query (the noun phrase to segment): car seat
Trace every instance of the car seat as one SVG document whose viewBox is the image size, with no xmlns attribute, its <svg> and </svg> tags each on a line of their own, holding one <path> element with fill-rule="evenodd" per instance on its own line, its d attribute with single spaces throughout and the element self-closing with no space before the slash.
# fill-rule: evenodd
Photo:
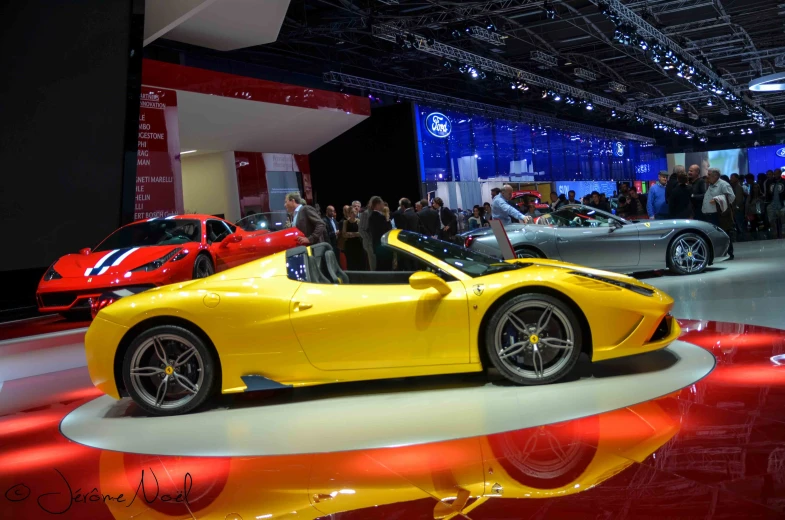
<svg viewBox="0 0 785 520">
<path fill-rule="evenodd" d="M 329 252 L 332 253 L 332 246 L 328 243 L 320 243 L 310 246 L 311 251 L 311 255 L 309 258 L 309 262 L 311 281 L 315 283 L 321 283 L 328 284 L 332 283 L 327 267 L 325 259 L 325 255 Z"/>
<path fill-rule="evenodd" d="M 349 284 L 349 276 L 341 269 L 340 264 L 333 250 L 329 250 L 324 253 L 324 258 L 329 277 L 334 284 Z"/>
</svg>

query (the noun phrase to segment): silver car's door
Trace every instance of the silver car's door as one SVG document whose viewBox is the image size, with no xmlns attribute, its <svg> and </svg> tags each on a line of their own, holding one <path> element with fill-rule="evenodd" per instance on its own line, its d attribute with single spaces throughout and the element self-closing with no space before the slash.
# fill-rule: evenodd
<svg viewBox="0 0 785 520">
<path fill-rule="evenodd" d="M 587 207 L 570 207 L 554 213 L 556 228 L 556 245 L 562 260 L 592 267 L 614 269 L 632 269 L 638 265 L 640 257 L 640 247 L 637 226 L 625 223 L 606 213 L 601 213 Z"/>
</svg>

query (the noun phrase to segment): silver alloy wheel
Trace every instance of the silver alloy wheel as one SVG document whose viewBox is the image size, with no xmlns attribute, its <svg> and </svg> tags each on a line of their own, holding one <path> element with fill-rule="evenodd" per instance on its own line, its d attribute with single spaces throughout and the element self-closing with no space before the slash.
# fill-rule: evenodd
<svg viewBox="0 0 785 520">
<path fill-rule="evenodd" d="M 204 375 L 204 362 L 196 347 L 188 340 L 180 336 L 172 334 L 160 334 L 148 338 L 136 349 L 131 360 L 130 371 L 130 379 L 135 391 L 150 406 L 161 409 L 173 409 L 182 407 L 193 399 L 202 387 Z"/>
<path fill-rule="evenodd" d="M 214 274 L 214 272 L 211 261 L 209 259 L 206 255 L 203 254 L 197 257 L 194 272 L 195 270 L 195 274 L 194 278 L 203 278 L 208 277 Z"/>
<path fill-rule="evenodd" d="M 705 267 L 708 256 L 705 241 L 699 237 L 695 236 L 686 236 L 677 239 L 676 243 L 673 246 L 672 263 L 685 272 L 690 273 L 700 271 Z"/>
<path fill-rule="evenodd" d="M 494 335 L 495 343 L 494 347 L 500 361 L 510 370 L 520 376 L 529 379 L 543 379 L 558 373 L 569 363 L 574 346 L 575 334 L 569 319 L 561 310 L 548 301 L 538 300 L 527 300 L 509 309 L 498 323 Z"/>
</svg>

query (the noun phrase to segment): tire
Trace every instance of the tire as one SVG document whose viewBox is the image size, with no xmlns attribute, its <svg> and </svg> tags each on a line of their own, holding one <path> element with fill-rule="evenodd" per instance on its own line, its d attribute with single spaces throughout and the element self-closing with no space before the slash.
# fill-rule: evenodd
<svg viewBox="0 0 785 520">
<path fill-rule="evenodd" d="M 533 258 L 535 259 L 543 257 L 538 252 L 530 248 L 523 246 L 524 247 L 519 247 L 515 249 L 516 258 L 523 259 L 528 258 L 530 259 Z"/>
<path fill-rule="evenodd" d="M 152 328 L 139 334 L 131 343 L 125 353 L 122 364 L 122 375 L 126 390 L 137 405 L 150 415 L 163 416 L 187 414 L 202 405 L 212 394 L 216 378 L 215 373 L 216 364 L 213 353 L 197 335 L 182 327 L 170 325 L 164 325 Z M 132 369 L 142 369 L 143 373 L 131 375 Z M 178 366 L 176 363 L 179 358 L 183 358 Z M 166 362 L 161 361 L 162 355 Z"/>
<path fill-rule="evenodd" d="M 706 269 L 709 264 L 710 249 L 706 239 L 700 235 L 693 233 L 684 233 L 674 238 L 668 248 L 666 261 L 669 268 L 676 273 L 681 275 L 694 274 L 700 274 Z"/>
<path fill-rule="evenodd" d="M 494 310 L 485 330 L 484 342 L 488 357 L 495 368 L 508 380 L 518 385 L 536 385 L 553 383 L 565 378 L 574 368 L 580 355 L 582 346 L 582 334 L 579 320 L 567 304 L 552 296 L 538 293 L 530 293 L 509 298 Z M 535 356 L 535 345 L 540 356 Z M 505 347 L 508 342 L 513 343 Z"/>
<path fill-rule="evenodd" d="M 209 255 L 203 253 L 199 254 L 195 260 L 193 270 L 193 279 L 205 278 L 214 274 L 215 274 L 215 269 L 212 261 Z"/>
</svg>

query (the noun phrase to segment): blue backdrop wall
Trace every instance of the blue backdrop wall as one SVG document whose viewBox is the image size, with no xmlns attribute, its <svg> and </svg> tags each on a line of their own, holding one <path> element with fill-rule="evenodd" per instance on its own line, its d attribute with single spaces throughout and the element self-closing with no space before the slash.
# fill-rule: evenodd
<svg viewBox="0 0 785 520">
<path fill-rule="evenodd" d="M 416 124 L 421 182 L 458 182 L 500 179 L 522 182 L 547 182 L 559 180 L 590 181 L 653 180 L 660 170 L 667 169 L 665 148 L 634 140 L 614 140 L 599 136 L 574 133 L 563 129 L 549 128 L 513 121 L 473 115 L 454 110 L 424 105 L 415 105 Z"/>
</svg>

